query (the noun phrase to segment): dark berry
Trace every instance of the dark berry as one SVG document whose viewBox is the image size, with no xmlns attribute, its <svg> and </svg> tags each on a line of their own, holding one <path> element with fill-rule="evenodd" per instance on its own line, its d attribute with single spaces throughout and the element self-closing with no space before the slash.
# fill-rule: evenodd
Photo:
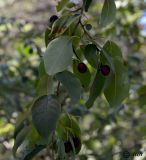
<svg viewBox="0 0 146 160">
<path fill-rule="evenodd" d="M 68 153 L 73 150 L 72 146 L 70 141 L 66 141 L 64 144 L 66 154 L 67 153 Z"/>
<path fill-rule="evenodd" d="M 110 72 L 110 67 L 107 65 L 101 65 L 101 69 L 100 67 L 101 71 L 101 72 L 104 76 L 108 76 Z"/>
<path fill-rule="evenodd" d="M 28 77 L 27 76 L 23 76 L 22 78 L 22 82 L 25 83 L 28 81 Z"/>
<path fill-rule="evenodd" d="M 90 24 L 86 24 L 85 26 L 87 30 L 91 30 L 92 29 L 92 25 Z"/>
<path fill-rule="evenodd" d="M 81 73 L 85 73 L 87 70 L 87 66 L 83 63 L 79 63 L 78 66 L 78 71 Z"/>
<path fill-rule="evenodd" d="M 29 48 L 29 54 L 32 54 L 33 52 L 33 48 Z"/>
<path fill-rule="evenodd" d="M 76 137 L 74 137 L 72 138 L 74 145 L 76 154 L 80 151 L 81 147 L 81 142 L 80 138 Z M 72 150 L 73 152 L 73 147 L 70 141 L 65 141 L 64 144 L 66 154 L 67 153 L 71 152 Z"/>
<path fill-rule="evenodd" d="M 52 15 L 49 20 L 51 23 L 55 22 L 58 18 L 58 16 L 56 15 Z"/>
</svg>

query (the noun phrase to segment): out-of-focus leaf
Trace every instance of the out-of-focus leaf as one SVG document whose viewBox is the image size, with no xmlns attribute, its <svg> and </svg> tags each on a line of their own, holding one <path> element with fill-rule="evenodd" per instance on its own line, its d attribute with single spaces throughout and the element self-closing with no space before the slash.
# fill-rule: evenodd
<svg viewBox="0 0 146 160">
<path fill-rule="evenodd" d="M 146 85 L 141 86 L 138 90 L 138 94 L 139 98 L 138 98 L 140 106 L 146 105 Z"/>
<path fill-rule="evenodd" d="M 85 6 L 85 12 L 88 12 L 88 10 L 92 2 L 92 0 L 84 0 Z"/>
<path fill-rule="evenodd" d="M 38 153 L 46 147 L 47 146 L 41 145 L 36 145 L 33 150 L 32 150 L 22 159 L 25 160 L 30 160 Z"/>
<path fill-rule="evenodd" d="M 58 12 L 64 8 L 69 1 L 70 0 L 60 0 L 62 1 L 58 2 L 58 6 L 57 4 L 56 8 Z"/>
<path fill-rule="evenodd" d="M 30 124 L 29 126 L 27 126 L 20 131 L 16 138 L 14 142 L 13 151 L 13 155 L 15 156 L 18 148 L 22 143 L 27 135 L 31 128 Z"/>
<path fill-rule="evenodd" d="M 23 128 L 29 125 L 29 120 L 30 112 L 29 111 L 23 114 L 20 114 L 17 119 L 14 133 L 14 138 L 16 138 L 16 137 Z"/>
</svg>

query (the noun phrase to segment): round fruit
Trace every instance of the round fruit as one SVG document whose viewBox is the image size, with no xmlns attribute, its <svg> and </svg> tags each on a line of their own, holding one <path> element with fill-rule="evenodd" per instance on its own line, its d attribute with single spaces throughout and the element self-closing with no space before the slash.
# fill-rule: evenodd
<svg viewBox="0 0 146 160">
<path fill-rule="evenodd" d="M 53 23 L 58 19 L 58 16 L 56 15 L 52 15 L 49 20 L 52 24 Z"/>
<path fill-rule="evenodd" d="M 85 26 L 88 31 L 92 29 L 92 25 L 90 24 L 86 24 Z"/>
<path fill-rule="evenodd" d="M 27 76 L 22 76 L 22 82 L 25 83 L 29 80 Z"/>
<path fill-rule="evenodd" d="M 104 76 L 108 76 L 110 72 L 110 67 L 107 65 L 101 65 L 101 69 L 100 67 L 101 71 L 101 72 Z"/>
<path fill-rule="evenodd" d="M 87 66 L 83 63 L 79 63 L 78 66 L 78 71 L 81 73 L 85 73 L 87 70 Z"/>
</svg>

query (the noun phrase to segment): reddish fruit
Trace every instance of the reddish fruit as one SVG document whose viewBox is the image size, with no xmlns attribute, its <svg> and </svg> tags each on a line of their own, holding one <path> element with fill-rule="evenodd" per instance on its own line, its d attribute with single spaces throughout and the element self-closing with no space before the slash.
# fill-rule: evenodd
<svg viewBox="0 0 146 160">
<path fill-rule="evenodd" d="M 101 72 L 104 76 L 108 76 L 110 72 L 110 67 L 107 65 L 101 65 L 100 70 L 101 68 Z"/>
<path fill-rule="evenodd" d="M 78 66 L 78 71 L 81 73 L 85 73 L 87 70 L 87 66 L 83 63 L 79 63 Z"/>
<path fill-rule="evenodd" d="M 52 15 L 49 20 L 52 24 L 53 23 L 58 19 L 58 16 L 56 15 Z"/>
</svg>

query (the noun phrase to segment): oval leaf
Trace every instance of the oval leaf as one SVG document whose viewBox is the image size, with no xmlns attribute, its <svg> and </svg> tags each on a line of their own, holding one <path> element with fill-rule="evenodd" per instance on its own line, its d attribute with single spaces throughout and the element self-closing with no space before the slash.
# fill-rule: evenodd
<svg viewBox="0 0 146 160">
<path fill-rule="evenodd" d="M 46 72 L 50 75 L 53 75 L 64 70 L 71 64 L 73 53 L 72 47 L 72 43 L 71 42 L 67 36 L 62 36 L 58 38 L 57 38 L 50 42 L 43 57 L 44 61 L 45 68 Z"/>
<path fill-rule="evenodd" d="M 114 0 L 105 0 L 104 3 L 101 14 L 100 25 L 103 27 L 105 27 L 114 20 L 116 13 L 116 6 Z"/>
<path fill-rule="evenodd" d="M 56 74 L 56 78 L 60 81 L 67 90 L 72 99 L 73 102 L 78 102 L 80 98 L 81 90 L 81 85 L 79 79 L 72 73 L 68 71 L 66 71 Z"/>
<path fill-rule="evenodd" d="M 103 49 L 107 52 L 108 52 L 109 55 L 113 58 L 122 58 L 122 54 L 121 50 L 117 44 L 111 41 L 107 41 L 104 46 Z"/>
<path fill-rule="evenodd" d="M 98 61 L 97 52 L 96 45 L 92 44 L 88 44 L 85 48 L 84 51 L 84 55 L 87 60 L 92 67 L 97 68 L 98 66 Z"/>
<path fill-rule="evenodd" d="M 35 127 L 38 132 L 42 137 L 47 138 L 48 138 L 52 131 L 54 131 L 56 126 L 56 123 L 59 117 L 60 113 L 61 106 L 60 105 L 54 96 L 41 96 L 43 97 L 38 98 L 34 103 L 32 107 L 32 120 Z"/>
<path fill-rule="evenodd" d="M 115 59 L 113 60 L 115 67 L 115 74 L 111 74 L 111 82 L 106 89 L 105 88 L 104 94 L 111 107 L 116 107 L 120 105 L 124 99 L 128 96 L 129 92 L 129 86 L 128 73 L 127 69 L 123 64 L 121 61 L 121 59 Z"/>
</svg>

